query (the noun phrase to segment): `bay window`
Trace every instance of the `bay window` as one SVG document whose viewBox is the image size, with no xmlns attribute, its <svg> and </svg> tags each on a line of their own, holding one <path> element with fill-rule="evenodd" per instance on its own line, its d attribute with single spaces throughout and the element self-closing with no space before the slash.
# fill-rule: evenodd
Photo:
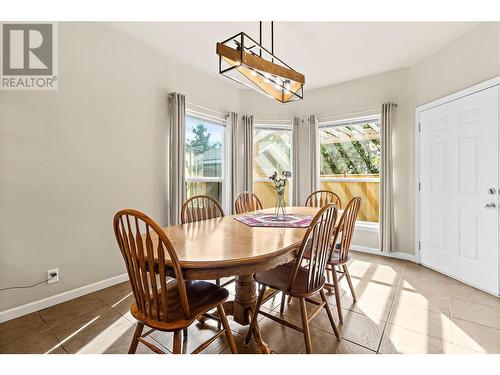
<svg viewBox="0 0 500 375">
<path fill-rule="evenodd" d="M 274 207 L 276 199 L 276 193 L 269 178 L 276 170 L 285 171 L 292 171 L 292 132 L 291 125 L 279 125 L 257 124 L 254 127 L 254 145 L 253 153 L 254 157 L 253 168 L 253 191 L 259 198 L 262 202 L 264 208 Z M 291 178 L 285 190 L 285 204 L 289 206 L 291 203 Z"/>
<path fill-rule="evenodd" d="M 334 122 L 319 122 L 319 156 L 320 180 L 321 188 L 335 192 L 340 198 L 344 207 L 354 196 L 360 196 L 362 200 L 362 205 L 357 219 L 373 226 L 378 224 L 379 218 L 379 196 L 380 140 L 380 120 L 379 116 L 368 117 Z"/>
<path fill-rule="evenodd" d="M 186 119 L 185 165 L 186 199 L 196 195 L 206 195 L 212 197 L 224 206 L 225 192 L 225 138 L 226 132 L 224 120 L 213 119 L 188 112 Z"/>
</svg>

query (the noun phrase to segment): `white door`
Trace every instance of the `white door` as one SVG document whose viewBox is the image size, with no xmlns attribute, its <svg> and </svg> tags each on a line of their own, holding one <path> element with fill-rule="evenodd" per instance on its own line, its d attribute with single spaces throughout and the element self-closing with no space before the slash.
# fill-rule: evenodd
<svg viewBox="0 0 500 375">
<path fill-rule="evenodd" d="M 423 264 L 498 295 L 498 256 L 499 154 L 498 134 L 499 118 L 499 86 L 495 86 L 425 110 L 420 113 L 421 140 L 420 147 L 420 224 L 421 260 Z"/>
</svg>

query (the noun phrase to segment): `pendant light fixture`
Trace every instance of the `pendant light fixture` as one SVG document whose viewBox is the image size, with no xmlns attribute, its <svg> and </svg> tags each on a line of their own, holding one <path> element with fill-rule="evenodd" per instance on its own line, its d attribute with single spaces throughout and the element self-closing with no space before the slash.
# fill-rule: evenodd
<svg viewBox="0 0 500 375">
<path fill-rule="evenodd" d="M 216 48 L 216 52 L 219 57 L 219 73 L 233 80 L 256 90 L 261 93 L 282 103 L 286 103 L 299 100 L 303 98 L 303 86 L 305 82 L 304 75 L 294 70 L 280 59 L 274 55 L 274 25 L 271 21 L 271 52 L 262 46 L 262 21 L 259 24 L 259 43 L 243 32 L 241 32 L 224 41 L 217 43 Z"/>
</svg>

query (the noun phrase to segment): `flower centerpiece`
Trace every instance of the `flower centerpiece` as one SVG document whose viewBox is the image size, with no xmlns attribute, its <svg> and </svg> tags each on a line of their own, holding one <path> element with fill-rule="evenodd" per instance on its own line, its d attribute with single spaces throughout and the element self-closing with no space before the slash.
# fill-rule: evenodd
<svg viewBox="0 0 500 375">
<path fill-rule="evenodd" d="M 284 198 L 285 190 L 288 180 L 291 176 L 291 171 L 281 171 L 277 170 L 268 178 L 273 182 L 273 187 L 277 193 L 277 197 L 275 205 L 275 220 L 286 220 L 285 200 Z"/>
</svg>

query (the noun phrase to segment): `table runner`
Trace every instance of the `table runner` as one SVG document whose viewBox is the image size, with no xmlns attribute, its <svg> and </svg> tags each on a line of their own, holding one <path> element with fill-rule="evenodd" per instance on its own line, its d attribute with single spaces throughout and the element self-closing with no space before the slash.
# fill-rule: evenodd
<svg viewBox="0 0 500 375">
<path fill-rule="evenodd" d="M 292 228 L 307 228 L 311 222 L 313 217 L 308 215 L 288 214 L 285 216 L 285 220 L 276 220 L 274 214 L 266 213 L 257 213 L 253 214 L 250 214 L 234 217 L 234 219 L 248 226 L 253 227 L 269 227 Z"/>
</svg>

